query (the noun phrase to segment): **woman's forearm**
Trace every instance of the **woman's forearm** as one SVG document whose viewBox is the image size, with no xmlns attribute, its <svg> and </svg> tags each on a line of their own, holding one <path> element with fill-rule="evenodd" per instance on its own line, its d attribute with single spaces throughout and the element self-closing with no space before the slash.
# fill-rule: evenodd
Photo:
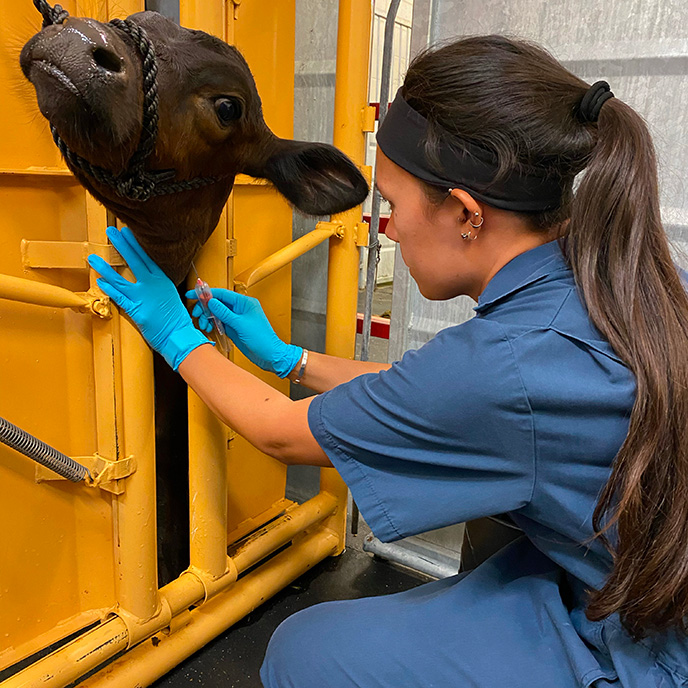
<svg viewBox="0 0 688 688">
<path fill-rule="evenodd" d="M 360 375 L 368 373 L 376 373 L 392 367 L 388 364 L 373 362 L 366 362 L 327 355 L 309 351 L 307 363 L 300 384 L 317 392 L 323 392 L 331 389 Z M 288 377 L 292 380 L 296 379 L 300 366 L 300 362 L 291 372 Z"/>
<path fill-rule="evenodd" d="M 180 364 L 178 371 L 187 383 L 213 412 L 218 417 L 263 452 L 288 464 L 304 464 L 330 466 L 329 460 L 311 433 L 307 415 L 312 398 L 294 401 L 253 375 L 226 359 L 210 345 L 203 345 L 193 350 Z"/>
</svg>

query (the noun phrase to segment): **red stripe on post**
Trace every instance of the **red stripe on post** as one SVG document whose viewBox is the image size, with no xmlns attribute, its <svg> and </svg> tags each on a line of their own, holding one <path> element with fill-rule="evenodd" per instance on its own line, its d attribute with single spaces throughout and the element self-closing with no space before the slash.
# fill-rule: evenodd
<svg viewBox="0 0 688 688">
<path fill-rule="evenodd" d="M 379 221 L 379 225 L 378 234 L 386 234 L 386 228 L 390 218 L 390 216 L 385 215 L 381 215 Z M 364 221 L 370 224 L 371 220 L 370 214 L 364 214 L 363 217 Z"/>
<path fill-rule="evenodd" d="M 371 336 L 384 339 L 389 339 L 390 335 L 390 319 L 377 316 L 372 316 L 371 323 Z M 361 313 L 357 313 L 357 333 L 362 335 L 363 327 L 363 323 L 364 315 Z"/>
<path fill-rule="evenodd" d="M 372 102 L 368 104 L 375 108 L 375 120 L 379 122 L 380 107 L 380 103 L 378 102 Z M 389 108 L 390 102 L 387 107 Z"/>
</svg>

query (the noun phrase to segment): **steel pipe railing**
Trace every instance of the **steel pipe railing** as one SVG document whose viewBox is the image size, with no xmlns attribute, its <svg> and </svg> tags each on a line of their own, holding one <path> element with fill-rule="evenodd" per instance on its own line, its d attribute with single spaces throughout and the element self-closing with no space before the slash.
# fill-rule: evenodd
<svg viewBox="0 0 688 688">
<path fill-rule="evenodd" d="M 379 234 L 379 228 L 381 197 L 376 185 L 372 185 L 372 202 L 366 275 L 366 282 L 364 316 L 362 326 L 361 351 L 360 360 L 365 361 L 369 360 L 373 299 L 380 253 Z M 391 0 L 386 17 L 380 82 L 378 126 L 381 126 L 388 109 L 391 78 L 391 67 L 396 16 L 401 0 Z"/>
<path fill-rule="evenodd" d="M 157 635 L 155 643 L 143 643 L 112 663 L 103 670 L 79 684 L 80 688 L 142 688 L 152 683 L 266 601 L 321 560 L 335 552 L 339 538 L 331 532 L 320 530 L 306 536 L 298 542 L 237 582 L 228 592 L 191 611 L 184 626 L 172 633 Z"/>
<path fill-rule="evenodd" d="M 326 492 L 321 492 L 304 504 L 288 511 L 285 515 L 261 529 L 255 534 L 240 544 L 229 552 L 239 573 L 245 571 L 282 546 L 293 539 L 297 535 L 335 513 L 338 505 L 335 497 Z"/>
<path fill-rule="evenodd" d="M 333 496 L 323 492 L 262 529 L 234 549 L 235 572 L 245 571 L 279 548 L 295 540 L 292 546 L 237 582 L 234 576 L 227 576 L 211 601 L 207 601 L 193 613 L 204 620 L 205 630 L 197 628 L 193 648 L 182 641 L 167 644 L 171 653 L 165 661 L 175 661 L 162 669 L 155 659 L 156 673 L 151 682 L 253 609 L 320 560 L 334 552 L 338 544 L 338 537 L 327 529 L 320 529 L 314 533 L 306 533 L 307 529 L 321 522 L 335 511 L 337 503 Z M 138 629 L 130 616 L 116 616 L 1 683 L 0 688 L 59 688 L 76 680 L 129 647 L 161 631 L 206 597 L 207 590 L 195 571 L 187 571 L 159 591 L 161 611 L 157 618 L 145 619 Z M 113 683 L 112 664 L 104 672 L 80 685 L 140 686 L 149 684 L 130 682 L 123 676 Z M 125 674 L 133 668 L 132 676 L 141 678 L 141 664 L 131 661 L 140 654 L 145 655 L 150 645 L 144 644 L 126 654 L 123 660 Z M 184 631 L 178 631 L 170 637 L 176 637 Z M 223 627 L 211 632 L 218 624 Z"/>
<path fill-rule="evenodd" d="M 77 293 L 60 287 L 26 279 L 0 274 L 0 298 L 29 304 L 60 308 L 70 308 L 84 311 L 95 312 L 94 307 L 95 302 L 102 299 L 88 293 Z"/>
<path fill-rule="evenodd" d="M 364 114 L 368 107 L 368 72 L 370 43 L 371 3 L 367 0 L 339 0 L 333 144 L 360 166 L 364 165 L 365 149 Z M 331 217 L 332 221 L 343 224 L 346 229 L 344 238 L 338 241 L 330 240 L 329 249 L 325 353 L 349 359 L 354 359 L 356 336 L 356 320 L 358 293 L 359 252 L 356 240 L 356 228 L 362 219 L 362 210 L 359 206 Z M 344 549 L 346 525 L 346 507 L 348 489 L 334 468 L 325 468 L 321 470 L 320 489 L 334 494 L 343 506 L 327 523 L 335 532 L 341 533 L 340 552 Z"/>
<path fill-rule="evenodd" d="M 241 293 L 245 293 L 249 288 L 309 251 L 326 240 L 336 236 L 342 238 L 345 227 L 341 224 L 334 222 L 318 222 L 314 230 L 294 241 L 285 247 L 277 251 L 257 264 L 239 274 L 234 280 L 235 288 Z"/>
</svg>

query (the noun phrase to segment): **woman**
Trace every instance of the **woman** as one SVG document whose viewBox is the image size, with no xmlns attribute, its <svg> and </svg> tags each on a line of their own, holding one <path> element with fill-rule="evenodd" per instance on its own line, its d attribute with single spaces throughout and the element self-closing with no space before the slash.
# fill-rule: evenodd
<svg viewBox="0 0 688 688">
<path fill-rule="evenodd" d="M 467 294 L 478 301 L 474 319 L 446 330 L 390 367 L 311 354 L 277 340 L 256 301 L 219 289 L 210 305 L 244 353 L 264 368 L 295 378 L 323 395 L 293 402 L 220 356 L 194 326 L 170 282 L 145 256 L 126 229 L 110 235 L 139 281 L 131 285 L 96 257 L 90 263 L 102 274 L 101 286 L 136 322 L 152 346 L 162 353 L 219 417 L 267 453 L 285 462 L 337 467 L 373 530 L 383 541 L 491 514 L 508 512 L 526 534 L 470 573 L 425 585 L 397 595 L 317 605 L 290 618 L 273 635 L 261 674 L 265 686 L 320 686 L 640 687 L 688 685 L 688 301 L 661 225 L 653 145 L 643 121 L 602 82 L 589 87 L 538 47 L 496 36 L 464 39 L 416 58 L 378 134 L 378 186 L 393 208 L 386 235 L 397 242 L 420 291 L 431 300 Z M 573 177 L 586 169 L 574 196 Z"/>
</svg>

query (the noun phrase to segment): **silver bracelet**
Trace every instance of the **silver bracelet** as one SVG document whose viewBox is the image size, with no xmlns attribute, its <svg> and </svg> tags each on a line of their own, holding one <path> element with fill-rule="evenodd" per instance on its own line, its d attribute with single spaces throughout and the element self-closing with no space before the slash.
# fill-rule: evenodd
<svg viewBox="0 0 688 688">
<path fill-rule="evenodd" d="M 295 379 L 293 380 L 294 384 L 300 384 L 302 378 L 304 374 L 307 362 L 309 353 L 307 349 L 304 349 L 301 360 L 301 364 L 298 371 Z"/>
</svg>

